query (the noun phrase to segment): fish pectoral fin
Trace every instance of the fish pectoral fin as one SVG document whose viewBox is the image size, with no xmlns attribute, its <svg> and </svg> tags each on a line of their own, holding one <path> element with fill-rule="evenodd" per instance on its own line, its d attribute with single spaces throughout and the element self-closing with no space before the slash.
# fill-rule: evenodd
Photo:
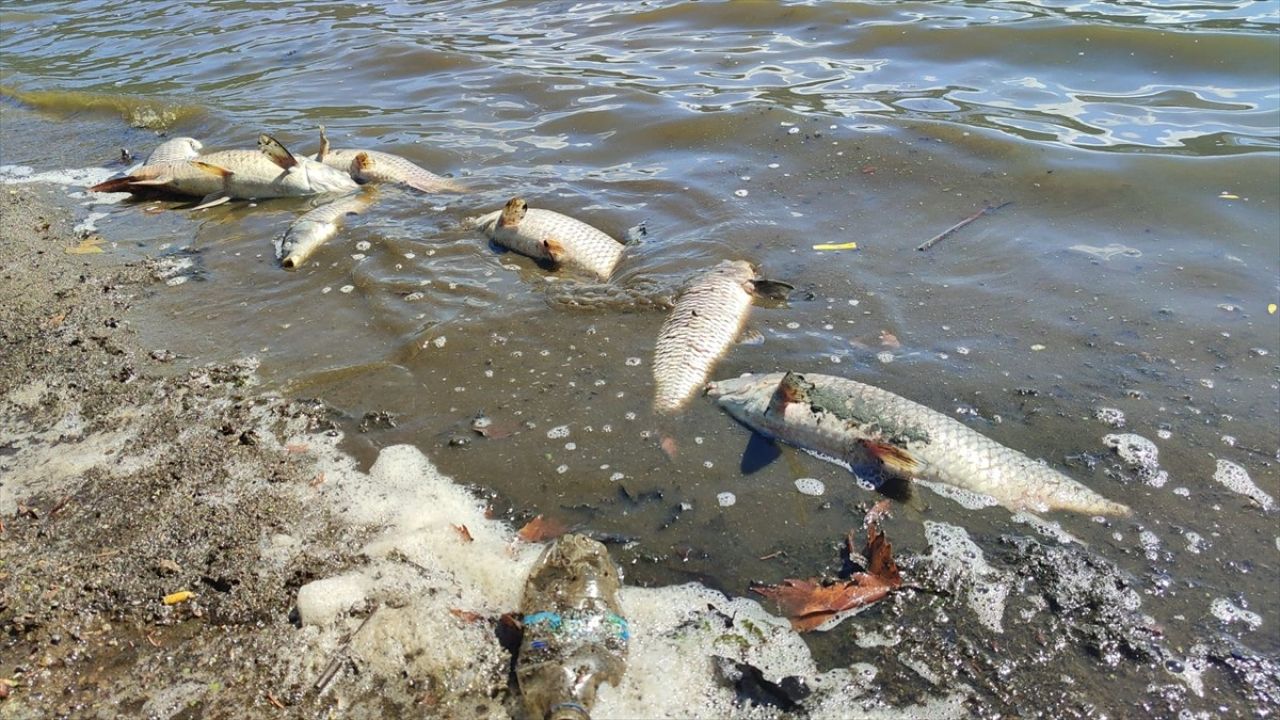
<svg viewBox="0 0 1280 720">
<path fill-rule="evenodd" d="M 320 125 L 319 128 L 320 140 L 320 144 L 316 159 L 319 162 L 323 162 L 324 158 L 328 153 L 330 149 L 330 144 L 327 135 L 325 125 Z"/>
<path fill-rule="evenodd" d="M 203 198 L 200 204 L 192 208 L 192 210 L 204 210 L 230 201 L 231 197 L 221 193 L 214 193 Z"/>
<path fill-rule="evenodd" d="M 542 246 L 547 255 L 553 262 L 558 263 L 565 257 L 566 251 L 562 243 L 557 238 L 548 238 L 542 241 Z"/>
<path fill-rule="evenodd" d="M 909 477 L 919 473 L 922 467 L 922 463 L 905 449 L 892 444 L 870 440 L 862 440 L 861 443 L 870 455 L 880 462 L 891 472 Z"/>
<path fill-rule="evenodd" d="M 780 381 L 766 408 L 766 414 L 778 415 L 784 417 L 788 404 L 809 402 L 809 391 L 813 388 L 812 384 L 807 382 L 802 375 L 793 371 L 788 371 Z"/>
<path fill-rule="evenodd" d="M 128 185 L 133 186 L 159 186 L 168 184 L 172 179 L 172 175 L 165 175 L 160 177 L 143 179 L 131 181 Z"/>
<path fill-rule="evenodd" d="M 291 152 L 284 147 L 281 143 L 268 134 L 259 134 L 258 143 L 258 148 L 274 163 L 281 168 L 287 170 L 297 166 L 298 162 Z"/>
<path fill-rule="evenodd" d="M 757 432 L 752 432 L 744 449 L 740 465 L 741 472 L 745 475 L 750 475 L 766 467 L 782 455 L 782 450 L 776 441 Z"/>
<path fill-rule="evenodd" d="M 196 160 L 191 160 L 190 164 L 203 172 L 223 178 L 230 178 L 234 173 L 228 169 L 215 165 L 209 163 Z"/>
<path fill-rule="evenodd" d="M 790 293 L 794 290 L 794 286 L 788 283 L 780 281 L 764 279 L 754 279 L 750 281 L 749 292 L 756 296 L 773 300 L 786 301 L 789 297 Z"/>
</svg>

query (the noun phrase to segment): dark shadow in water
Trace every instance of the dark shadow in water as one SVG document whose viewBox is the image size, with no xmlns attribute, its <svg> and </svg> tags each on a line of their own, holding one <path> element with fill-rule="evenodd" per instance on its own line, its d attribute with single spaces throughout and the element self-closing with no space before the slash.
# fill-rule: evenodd
<svg viewBox="0 0 1280 720">
<path fill-rule="evenodd" d="M 745 475 L 750 475 L 768 466 L 781 455 L 781 449 L 776 442 L 758 433 L 752 432 L 744 450 L 740 466 L 741 472 Z"/>
</svg>

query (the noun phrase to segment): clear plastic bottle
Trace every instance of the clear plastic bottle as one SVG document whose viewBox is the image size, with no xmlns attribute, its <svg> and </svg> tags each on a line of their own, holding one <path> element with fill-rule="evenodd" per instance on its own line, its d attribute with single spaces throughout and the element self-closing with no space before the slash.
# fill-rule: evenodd
<svg viewBox="0 0 1280 720">
<path fill-rule="evenodd" d="M 546 549 L 536 563 L 527 581 L 521 605 L 523 637 L 515 672 L 531 720 L 588 720 L 601 681 L 617 685 L 625 669 L 629 631 L 619 603 L 621 578 L 604 545 L 583 535 L 564 535 Z"/>
</svg>

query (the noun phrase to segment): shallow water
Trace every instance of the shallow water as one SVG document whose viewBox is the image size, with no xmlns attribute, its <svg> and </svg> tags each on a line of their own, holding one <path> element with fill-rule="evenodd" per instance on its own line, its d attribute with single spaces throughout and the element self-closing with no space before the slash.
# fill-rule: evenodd
<svg viewBox="0 0 1280 720">
<path fill-rule="evenodd" d="M 427 196 L 391 188 L 297 273 L 280 270 L 270 243 L 309 202 L 281 199 L 188 212 L 179 201 L 97 205 L 97 228 L 126 258 L 176 254 L 194 260 L 185 282 L 160 288 L 135 326 L 156 344 L 205 362 L 257 355 L 269 389 L 326 399 L 356 426 L 367 412 L 391 412 L 396 426 L 352 433 L 351 449 L 366 460 L 390 443 L 416 444 L 446 472 L 495 493 L 495 506 L 638 538 L 638 546 L 620 550 L 633 584 L 694 578 L 739 595 L 751 581 L 818 574 L 870 495 L 840 469 L 794 451 L 750 476 L 739 470 L 747 433 L 704 400 L 673 422 L 651 416 L 651 358 L 664 296 L 689 273 L 725 258 L 746 258 L 801 290 L 787 307 L 757 307 L 750 321 L 766 342 L 734 348 L 715 375 L 794 369 L 847 375 L 925 402 L 1135 508 L 1134 518 L 1105 524 L 1057 515 L 1062 527 L 1129 572 L 1176 653 L 1221 632 L 1264 654 L 1280 654 L 1280 541 L 1275 518 L 1213 479 L 1219 457 L 1237 463 L 1270 496 L 1280 495 L 1280 320 L 1267 306 L 1280 300 L 1280 44 L 1274 3 L 539 3 L 464 1 L 390 5 L 335 3 L 30 3 L 0 16 L 5 31 L 2 164 L 45 170 L 106 164 L 125 146 L 145 157 L 162 131 L 201 138 L 207 149 L 249 146 L 264 129 L 295 150 L 314 152 L 321 123 L 336 147 L 379 147 L 471 184 L 472 194 Z M 518 194 L 619 235 L 644 222 L 646 238 L 628 250 L 609 291 L 494 249 L 462 223 Z M 1031 534 L 1001 509 L 971 511 L 925 491 L 920 505 L 902 508 L 888 530 L 899 551 L 925 552 L 923 519 L 959 524 L 988 547 L 1003 533 Z M 1158 487 L 1121 470 L 1102 436 L 1131 431 L 1156 442 L 1169 481 Z M 1115 714 L 1146 693 L 1150 678 L 1127 676 L 1095 706 Z M 1185 699 L 1187 709 L 1251 707 L 1229 686 Z M 1220 621 L 1210 605 L 1223 597 L 1260 615 L 1260 627 Z M 873 658 L 839 631 L 817 643 L 829 658 Z M 989 204 L 1007 203 L 921 253 L 914 247 Z M 1085 689 L 1109 671 L 1086 658 L 1069 673 Z M 480 438 L 469 427 L 480 412 L 506 437 Z M 1100 407 L 1124 411 L 1123 431 L 1094 419 Z M 825 496 L 799 494 L 793 480 L 822 478 Z M 813 244 L 850 241 L 857 251 L 815 251 Z M 1149 560 L 1141 533 L 1153 533 L 1162 550 Z M 673 459 L 657 447 L 664 433 L 679 443 Z M 1020 691 L 1035 694 L 1032 671 Z"/>
</svg>

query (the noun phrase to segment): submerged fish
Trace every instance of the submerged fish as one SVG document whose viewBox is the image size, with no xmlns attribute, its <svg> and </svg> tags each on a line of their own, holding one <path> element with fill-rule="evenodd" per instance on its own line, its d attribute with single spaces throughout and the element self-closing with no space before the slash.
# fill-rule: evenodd
<svg viewBox="0 0 1280 720">
<path fill-rule="evenodd" d="M 848 379 L 820 374 L 787 372 L 748 376 L 709 383 L 706 391 L 734 418 L 764 435 L 856 465 L 868 459 L 877 460 L 890 475 L 931 480 L 989 496 L 1009 509 L 1037 511 L 1064 510 L 1103 515 L 1129 515 L 1129 507 L 1109 500 L 1050 467 L 991 440 L 946 415 L 886 391 Z"/>
<path fill-rule="evenodd" d="M 622 254 L 623 244 L 598 229 L 571 217 L 549 210 L 529 208 L 525 200 L 517 197 L 507 202 L 503 209 L 472 219 L 472 223 L 494 242 L 522 254 L 538 259 L 580 268 L 593 273 L 604 281 L 610 277 Z"/>
<path fill-rule="evenodd" d="M 186 137 L 174 137 L 158 145 L 148 157 L 143 165 L 150 165 L 162 163 L 184 161 L 196 158 L 203 147 L 202 143 L 194 138 Z"/>
<path fill-rule="evenodd" d="M 653 370 L 655 385 L 654 411 L 665 414 L 679 411 L 705 382 L 711 370 L 741 334 L 754 296 L 767 296 L 777 299 L 785 297 L 791 286 L 784 283 L 759 279 L 750 263 L 738 260 L 722 262 L 691 279 L 682 290 L 661 329 L 655 347 Z"/>
<path fill-rule="evenodd" d="M 587 720 L 601 682 L 618 685 L 625 670 L 629 631 L 620 604 L 621 576 L 602 543 L 582 535 L 568 534 L 559 538 L 542 553 L 527 580 L 520 608 L 523 619 L 523 638 L 515 667 L 516 675 L 531 720 Z"/>
<path fill-rule="evenodd" d="M 240 199 L 307 196 L 355 189 L 358 185 L 348 174 L 304 157 L 295 156 L 271 136 L 259 135 L 258 150 L 228 150 L 201 155 L 197 159 L 149 164 L 124 177 L 110 179 L 89 189 L 98 192 L 133 192 L 161 190 L 177 194 L 204 198 L 199 208 L 209 207 L 234 199 Z"/>
<path fill-rule="evenodd" d="M 467 190 L 466 186 L 456 181 L 435 174 L 398 155 L 374 150 L 330 149 L 325 129 L 321 126 L 321 147 L 314 160 L 336 169 L 348 172 L 353 179 L 359 182 L 379 182 L 402 183 L 423 192 L 463 192 Z"/>
<path fill-rule="evenodd" d="M 336 233 L 345 216 L 361 213 L 375 201 L 374 188 L 367 188 L 360 192 L 341 197 L 312 209 L 294 221 L 276 242 L 276 255 L 285 269 L 296 269 L 318 248 Z"/>
</svg>

